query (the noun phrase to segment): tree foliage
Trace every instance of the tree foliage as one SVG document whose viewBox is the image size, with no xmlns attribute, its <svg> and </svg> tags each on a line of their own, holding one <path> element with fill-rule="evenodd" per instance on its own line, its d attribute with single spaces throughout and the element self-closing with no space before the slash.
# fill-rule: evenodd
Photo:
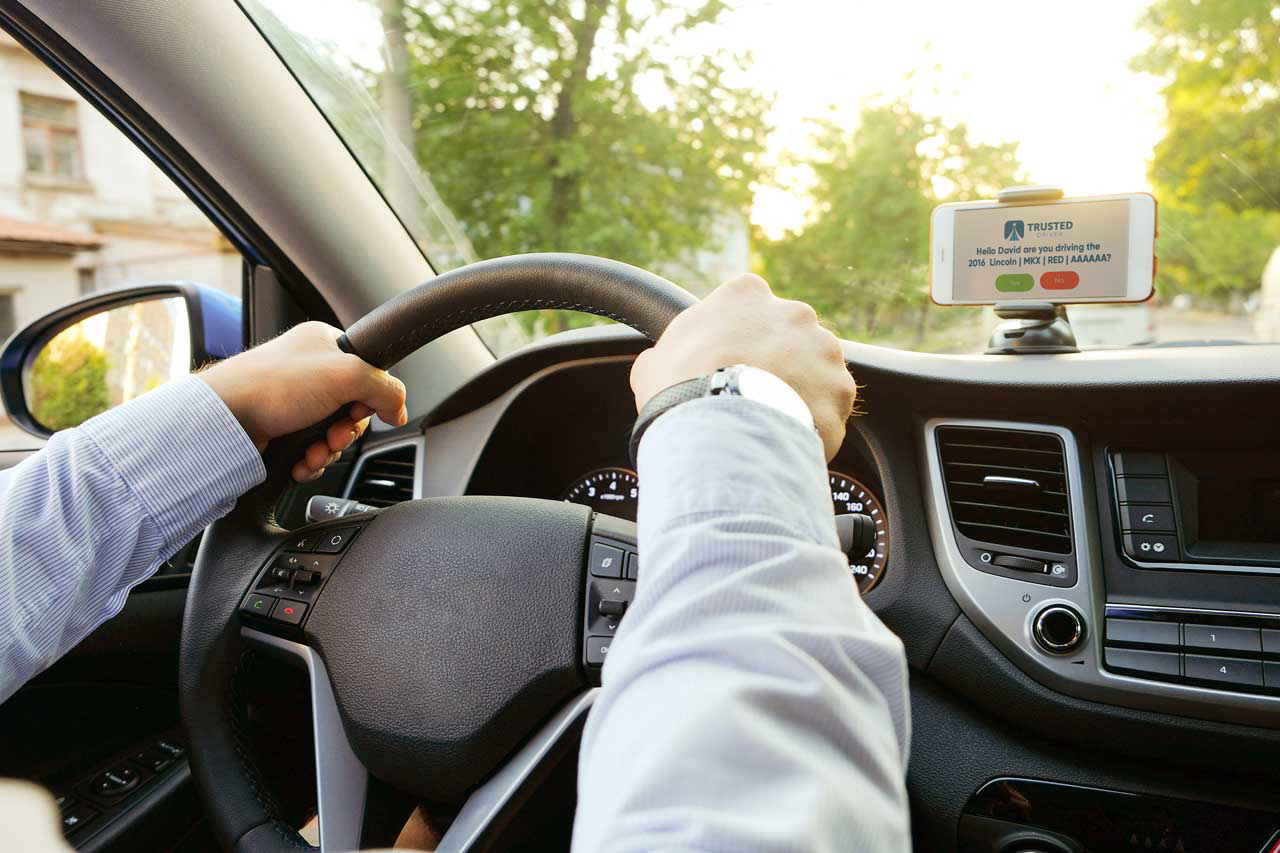
<svg viewBox="0 0 1280 853">
<path fill-rule="evenodd" d="M 1280 7 L 1272 0 L 1157 0 L 1141 20 L 1155 43 L 1134 61 L 1137 68 L 1165 78 L 1166 135 L 1155 149 L 1151 175 L 1165 202 L 1206 206 L 1219 203 L 1233 210 L 1280 210 Z"/>
<path fill-rule="evenodd" d="M 1280 53 L 1280 7 L 1271 0 L 1157 0 L 1141 20 L 1155 43 L 1135 61 L 1135 67 L 1165 78 L 1166 134 L 1155 149 L 1150 174 L 1160 200 L 1159 286 L 1162 293 L 1185 292 L 1219 305 L 1259 288 L 1261 270 L 1280 239 Z"/>
<path fill-rule="evenodd" d="M 759 241 L 764 273 L 785 295 L 810 302 L 844 336 L 870 338 L 904 325 L 916 331 L 912 343 L 918 343 L 927 325 L 929 224 L 931 208 L 943 201 L 989 197 L 1003 187 L 1018 182 L 1019 169 L 1014 146 L 973 144 L 964 125 L 951 126 L 913 111 L 906 103 L 899 101 L 865 108 L 853 132 L 830 120 L 815 123 L 812 197 L 815 202 L 806 226 L 775 241 Z"/>
<path fill-rule="evenodd" d="M 673 39 L 712 24 L 725 11 L 723 0 L 654 0 L 650 14 L 634 15 L 627 0 L 416 0 L 406 11 L 415 140 L 419 160 L 431 168 L 431 181 L 460 220 L 481 257 L 549 250 L 586 252 L 647 266 L 706 246 L 715 216 L 747 209 L 765 133 L 766 98 L 732 80 L 741 58 L 724 51 L 688 57 L 673 48 Z"/>
<path fill-rule="evenodd" d="M 78 334 L 63 334 L 54 338 L 38 355 L 32 369 L 28 397 L 29 407 L 34 418 L 50 430 L 57 431 L 78 425 L 110 407 L 107 375 L 109 363 L 105 352 Z"/>
</svg>

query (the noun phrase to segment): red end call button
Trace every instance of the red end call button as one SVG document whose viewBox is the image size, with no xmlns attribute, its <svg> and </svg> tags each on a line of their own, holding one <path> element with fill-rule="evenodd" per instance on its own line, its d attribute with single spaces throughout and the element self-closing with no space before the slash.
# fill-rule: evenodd
<svg viewBox="0 0 1280 853">
<path fill-rule="evenodd" d="M 1079 275 L 1073 271 L 1051 271 L 1041 274 L 1040 283 L 1043 288 L 1049 290 L 1067 290 L 1075 288 L 1079 283 Z"/>
</svg>

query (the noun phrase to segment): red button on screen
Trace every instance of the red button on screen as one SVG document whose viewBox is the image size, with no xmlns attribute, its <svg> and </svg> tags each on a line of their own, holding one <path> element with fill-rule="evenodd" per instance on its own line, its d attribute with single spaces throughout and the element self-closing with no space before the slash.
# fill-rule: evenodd
<svg viewBox="0 0 1280 853">
<path fill-rule="evenodd" d="M 1073 271 L 1052 271 L 1041 274 L 1040 283 L 1042 287 L 1048 290 L 1066 290 L 1075 288 L 1079 283 L 1079 275 Z"/>
</svg>

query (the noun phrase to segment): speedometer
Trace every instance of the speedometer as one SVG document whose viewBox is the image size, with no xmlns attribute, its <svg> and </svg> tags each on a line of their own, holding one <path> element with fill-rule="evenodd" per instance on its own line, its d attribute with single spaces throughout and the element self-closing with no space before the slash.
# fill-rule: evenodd
<svg viewBox="0 0 1280 853">
<path fill-rule="evenodd" d="M 859 591 L 864 594 L 874 587 L 881 579 L 886 568 L 888 556 L 888 523 L 882 504 L 866 486 L 855 478 L 838 472 L 829 471 L 829 481 L 833 506 L 835 514 L 859 513 L 869 516 L 875 524 L 874 544 L 863 553 L 850 554 L 850 569 L 855 578 Z"/>
<path fill-rule="evenodd" d="M 600 513 L 625 519 L 635 521 L 638 502 L 638 479 L 636 473 L 628 469 L 619 467 L 607 467 L 590 472 L 575 480 L 563 495 L 563 500 L 583 504 Z"/>
</svg>

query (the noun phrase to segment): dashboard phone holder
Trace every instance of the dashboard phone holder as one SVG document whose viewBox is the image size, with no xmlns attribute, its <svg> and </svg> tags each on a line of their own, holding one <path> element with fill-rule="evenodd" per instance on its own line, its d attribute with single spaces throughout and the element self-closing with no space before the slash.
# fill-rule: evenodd
<svg viewBox="0 0 1280 853">
<path fill-rule="evenodd" d="M 1025 302 L 1010 301 L 994 304 L 995 314 L 1005 321 L 994 330 L 985 350 L 986 354 L 1055 354 L 1080 352 L 1064 306 L 1048 301 Z M 1026 185 L 1005 188 L 996 195 L 999 203 L 1022 203 L 1036 201 L 1055 201 L 1065 196 L 1062 188 L 1049 185 Z"/>
<path fill-rule="evenodd" d="M 989 354 L 1046 354 L 1079 352 L 1074 333 L 1070 325 L 1064 306 L 1049 302 L 1001 302 L 994 306 L 995 314 L 1004 320 L 993 332 L 985 352 Z"/>
</svg>

